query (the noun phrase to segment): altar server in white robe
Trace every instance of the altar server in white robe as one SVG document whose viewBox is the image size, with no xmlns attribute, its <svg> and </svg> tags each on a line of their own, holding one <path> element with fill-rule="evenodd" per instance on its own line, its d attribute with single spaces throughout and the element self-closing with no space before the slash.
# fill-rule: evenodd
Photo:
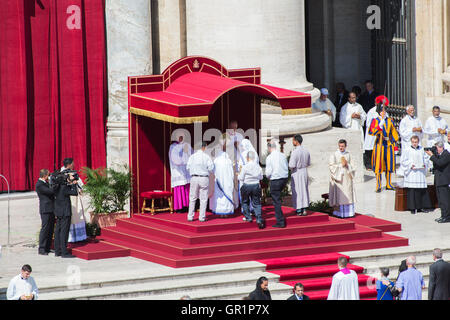
<svg viewBox="0 0 450 320">
<path fill-rule="evenodd" d="M 233 163 L 230 158 L 227 152 L 225 152 L 226 148 L 226 142 L 223 145 L 223 151 L 214 159 L 214 174 L 215 180 L 213 197 L 210 200 L 210 208 L 213 213 L 222 217 L 226 217 L 234 214 L 235 209 L 235 205 L 233 197 L 235 174 L 233 167 Z"/>
<path fill-rule="evenodd" d="M 189 158 L 192 154 L 192 147 L 184 141 L 185 137 L 183 133 L 179 133 L 177 139 L 177 141 L 172 144 L 169 149 L 169 157 L 171 176 L 171 188 L 173 189 L 174 205 L 174 210 L 177 212 L 188 212 L 189 202 L 190 176 L 186 167 Z"/>
<path fill-rule="evenodd" d="M 367 112 L 366 123 L 366 130 L 364 144 L 364 148 L 365 152 L 364 157 L 364 164 L 367 170 L 372 170 L 372 166 L 371 162 L 372 156 L 372 151 L 373 151 L 376 139 L 376 136 L 371 135 L 369 134 L 369 130 L 373 120 L 381 116 L 379 114 L 377 111 L 377 107 L 375 106 Z M 388 113 L 386 117 L 389 117 Z"/>
<path fill-rule="evenodd" d="M 399 131 L 401 138 L 402 145 L 402 149 L 411 146 L 411 137 L 416 136 L 420 139 L 419 146 L 423 138 L 423 129 L 422 122 L 415 115 L 415 107 L 411 105 L 406 107 L 407 115 L 400 121 Z"/>
<path fill-rule="evenodd" d="M 348 260 L 344 257 L 340 257 L 338 260 L 338 267 L 340 271 L 333 275 L 331 287 L 328 296 L 328 300 L 360 300 L 359 287 L 358 276 L 355 271 L 347 268 Z"/>
<path fill-rule="evenodd" d="M 77 181 L 77 188 L 78 196 L 70 196 L 72 209 L 71 223 L 69 232 L 68 243 L 74 243 L 83 241 L 87 239 L 86 226 L 86 219 L 84 213 L 84 208 L 82 200 L 82 191 L 84 184 L 81 178 Z M 74 160 L 71 158 L 66 158 L 63 162 L 63 166 L 60 170 L 61 172 L 69 170 L 74 170 Z"/>
<path fill-rule="evenodd" d="M 340 113 L 340 121 L 343 127 L 343 128 L 347 129 L 360 131 L 361 137 L 361 146 L 364 145 L 364 133 L 363 128 L 367 115 L 362 106 L 356 102 L 357 98 L 355 93 L 351 92 L 349 95 L 349 99 L 348 103 L 343 106 Z"/>
<path fill-rule="evenodd" d="M 336 108 L 335 106 L 328 97 L 329 93 L 328 89 L 324 88 L 322 89 L 321 90 L 321 94 L 320 98 L 316 100 L 314 104 L 312 106 L 312 112 L 315 113 L 323 113 L 327 114 L 330 118 L 331 122 L 334 122 L 336 119 Z"/>
<path fill-rule="evenodd" d="M 433 116 L 429 118 L 426 122 L 424 129 L 424 133 L 428 135 L 428 147 L 433 147 L 436 143 L 441 142 L 446 143 L 445 138 L 449 129 L 447 122 L 440 115 L 440 107 L 436 106 L 433 109 Z"/>
<path fill-rule="evenodd" d="M 330 182 L 329 189 L 329 203 L 330 207 L 334 208 L 333 215 L 342 218 L 350 218 L 355 216 L 355 211 L 356 195 L 354 185 L 354 180 L 356 172 L 356 167 L 350 154 L 346 149 L 347 145 L 346 140 L 339 140 L 339 149 L 329 157 Z"/>
<path fill-rule="evenodd" d="M 294 149 L 291 154 L 289 162 L 289 167 L 291 171 L 292 204 L 298 216 L 307 216 L 306 210 L 310 205 L 310 201 L 308 176 L 308 172 L 307 168 L 310 166 L 310 153 L 302 146 L 303 140 L 302 135 L 296 135 L 293 139 Z"/>
<path fill-rule="evenodd" d="M 411 139 L 411 146 L 402 149 L 401 164 L 402 171 L 404 172 L 404 188 L 407 188 L 407 207 L 411 214 L 415 214 L 419 212 L 431 210 L 432 206 L 431 201 L 428 193 L 427 186 L 426 174 L 429 167 L 429 156 L 424 152 L 424 148 L 419 145 L 419 137 L 414 135 Z"/>
</svg>

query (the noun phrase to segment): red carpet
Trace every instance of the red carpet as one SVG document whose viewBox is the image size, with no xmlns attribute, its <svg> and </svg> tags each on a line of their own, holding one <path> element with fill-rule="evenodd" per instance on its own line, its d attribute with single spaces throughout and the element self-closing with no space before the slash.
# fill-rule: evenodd
<svg viewBox="0 0 450 320">
<path fill-rule="evenodd" d="M 299 282 L 303 284 L 305 289 L 304 293 L 309 296 L 311 300 L 326 300 L 330 289 L 333 275 L 339 271 L 337 264 L 337 259 L 341 256 L 349 257 L 335 252 L 330 254 L 326 254 L 307 256 L 294 257 L 281 259 L 269 259 L 258 261 L 267 265 L 266 271 L 276 274 L 280 276 L 280 282 L 288 285 L 294 287 L 295 284 Z M 348 268 L 355 271 L 358 275 L 360 294 L 360 298 L 364 300 L 368 300 L 376 298 L 377 294 L 375 287 L 375 279 L 363 274 L 364 268 L 356 265 L 348 264 Z"/>
<path fill-rule="evenodd" d="M 255 222 L 251 223 L 244 222 L 241 215 L 226 219 L 222 219 L 209 213 L 207 217 L 208 221 L 204 223 L 198 221 L 188 222 L 185 214 L 160 214 L 153 216 L 146 214 L 136 214 L 130 219 L 119 220 L 116 227 L 104 228 L 100 237 L 101 242 L 72 249 L 72 253 L 78 257 L 88 260 L 124 256 L 130 256 L 176 268 L 267 259 L 283 259 L 287 257 L 379 248 L 409 245 L 407 239 L 385 234 L 379 228 L 399 228 L 400 225 L 386 221 L 382 222 L 363 217 L 346 220 L 336 219 L 322 213 L 310 213 L 305 217 L 296 216 L 292 208 L 282 208 L 287 219 L 287 229 L 278 229 L 270 227 L 275 223 L 273 207 L 264 207 L 263 212 L 267 225 L 266 230 L 259 230 Z M 310 263 L 317 263 L 318 259 L 312 259 Z M 293 263 L 293 268 L 298 265 Z"/>
</svg>

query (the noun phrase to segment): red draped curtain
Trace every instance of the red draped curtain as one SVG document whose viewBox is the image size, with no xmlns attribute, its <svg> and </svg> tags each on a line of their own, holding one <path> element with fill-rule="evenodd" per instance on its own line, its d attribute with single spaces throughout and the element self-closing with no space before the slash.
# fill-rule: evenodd
<svg viewBox="0 0 450 320">
<path fill-rule="evenodd" d="M 39 176 L 39 170 L 43 168 L 52 170 L 61 168 L 63 158 L 71 157 L 75 159 L 75 167 L 79 169 L 84 166 L 97 167 L 106 165 L 106 143 L 107 87 L 105 23 L 105 0 L 4 0 L 0 6 L 0 171 L 10 182 L 12 191 L 32 190 Z M 6 191 L 6 184 L 1 184 L 0 191 Z"/>
</svg>

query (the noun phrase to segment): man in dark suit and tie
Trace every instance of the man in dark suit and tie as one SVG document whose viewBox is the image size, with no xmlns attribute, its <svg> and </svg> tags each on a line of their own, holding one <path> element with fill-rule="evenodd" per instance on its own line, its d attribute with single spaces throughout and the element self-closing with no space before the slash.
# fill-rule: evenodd
<svg viewBox="0 0 450 320">
<path fill-rule="evenodd" d="M 78 195 L 76 187 L 77 181 L 73 179 L 73 174 L 69 174 L 67 180 L 56 181 L 54 189 L 55 191 L 55 214 L 56 218 L 55 237 L 55 256 L 60 256 L 63 258 L 73 258 L 74 256 L 69 253 L 67 249 L 67 245 L 71 221 L 72 213 L 70 195 Z"/>
<path fill-rule="evenodd" d="M 380 95 L 375 91 L 374 87 L 374 83 L 370 80 L 365 81 L 365 87 L 366 89 L 364 93 L 360 96 L 357 102 L 361 105 L 366 113 L 368 113 L 376 104 L 375 102 L 376 98 Z"/>
<path fill-rule="evenodd" d="M 444 142 L 439 142 L 435 144 L 436 150 L 434 153 L 431 151 L 425 151 L 430 157 L 430 159 L 433 163 L 433 168 L 435 179 L 434 179 L 439 206 L 441 209 L 441 218 L 435 220 L 439 223 L 449 223 L 450 221 L 450 154 L 447 150 L 444 149 Z"/>
<path fill-rule="evenodd" d="M 306 300 L 310 300 L 310 298 L 306 295 L 304 295 L 304 288 L 303 284 L 299 283 L 296 283 L 294 287 L 294 295 L 293 295 L 286 300 L 294 300 L 299 301 Z"/>
<path fill-rule="evenodd" d="M 333 127 L 342 127 L 342 125 L 340 122 L 340 113 L 343 106 L 348 103 L 349 93 L 345 88 L 345 84 L 341 82 L 340 82 L 336 84 L 336 99 L 334 104 L 336 108 L 336 118 L 334 122 L 333 123 Z"/>
<path fill-rule="evenodd" d="M 443 255 L 441 250 L 437 248 L 433 250 L 433 260 L 435 261 L 430 267 L 430 273 L 428 293 L 428 300 L 449 300 L 450 294 L 450 264 L 446 262 L 442 259 Z"/>
<path fill-rule="evenodd" d="M 43 168 L 40 172 L 40 177 L 36 184 L 35 189 L 37 193 L 39 200 L 39 208 L 41 219 L 41 228 L 39 236 L 39 246 L 38 253 L 41 255 L 47 255 L 50 251 L 51 244 L 53 237 L 55 223 L 54 208 L 54 204 L 55 196 L 54 192 L 50 187 L 48 181 L 49 174 L 49 170 Z"/>
</svg>

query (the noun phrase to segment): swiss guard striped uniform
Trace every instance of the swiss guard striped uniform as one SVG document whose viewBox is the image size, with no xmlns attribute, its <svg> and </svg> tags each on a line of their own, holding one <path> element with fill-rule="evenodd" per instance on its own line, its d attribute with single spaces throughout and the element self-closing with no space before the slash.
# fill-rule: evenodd
<svg viewBox="0 0 450 320">
<path fill-rule="evenodd" d="M 392 120 L 387 117 L 383 120 L 380 116 L 374 119 L 373 119 L 369 130 L 369 134 L 376 137 L 376 140 L 372 156 L 372 168 L 377 178 L 377 192 L 381 192 L 382 173 L 386 171 L 386 189 L 389 190 L 395 190 L 394 189 L 391 183 L 391 175 L 396 171 L 395 152 L 394 147 L 396 142 L 398 142 L 400 138 Z M 384 139 L 388 137 L 388 141 Z"/>
</svg>

